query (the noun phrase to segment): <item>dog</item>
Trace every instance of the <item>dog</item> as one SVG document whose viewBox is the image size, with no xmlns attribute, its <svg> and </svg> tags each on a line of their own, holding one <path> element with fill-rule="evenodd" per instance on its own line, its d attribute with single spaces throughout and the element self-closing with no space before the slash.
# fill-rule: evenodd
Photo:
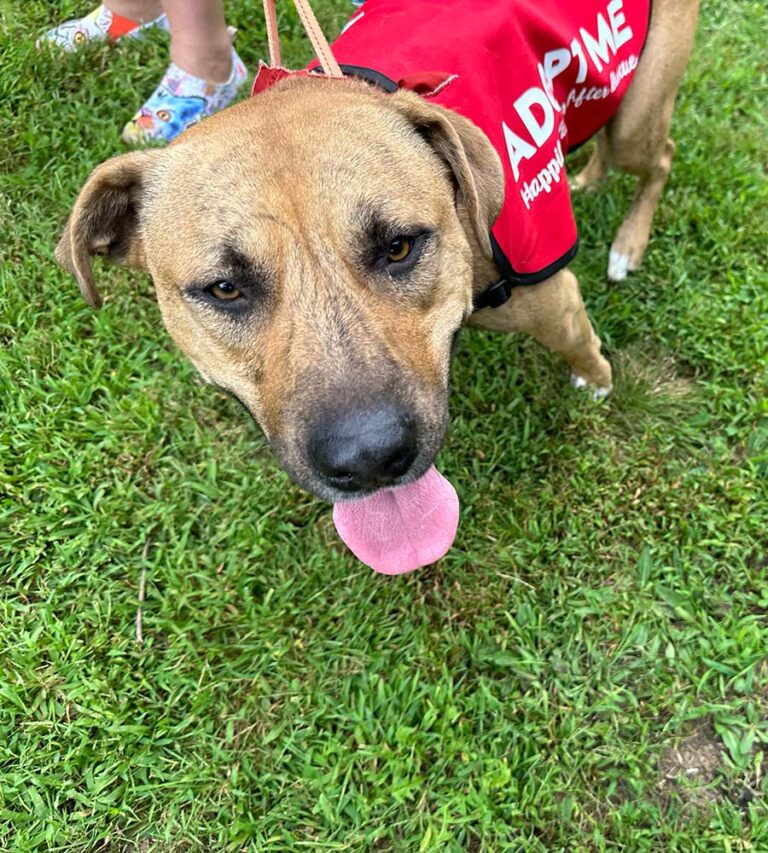
<svg viewBox="0 0 768 853">
<path fill-rule="evenodd" d="M 384 571 L 402 571 L 430 561 L 446 550 L 434 530 L 450 543 L 457 514 L 432 466 L 447 427 L 450 358 L 455 337 L 464 324 L 506 333 L 525 332 L 564 357 L 576 386 L 590 386 L 598 397 L 611 389 L 611 369 L 587 315 L 576 278 L 566 265 L 575 250 L 575 228 L 564 213 L 540 246 L 527 221 L 528 211 L 540 207 L 547 215 L 567 194 L 562 159 L 569 142 L 569 126 L 591 102 L 622 94 L 599 130 L 594 154 L 571 186 L 588 190 L 614 165 L 639 177 L 637 193 L 610 249 L 608 277 L 618 281 L 639 266 L 675 150 L 669 132 L 676 94 L 692 48 L 699 0 L 657 0 L 633 19 L 623 0 L 562 4 L 549 0 L 496 0 L 492 2 L 368 0 L 333 47 L 339 62 L 355 64 L 343 81 L 263 69 L 257 96 L 208 118 L 165 149 L 126 153 L 96 167 L 80 192 L 56 252 L 92 307 L 101 305 L 90 262 L 94 254 L 151 273 L 165 326 L 205 379 L 236 396 L 261 426 L 285 471 L 303 488 L 338 505 L 341 534 L 362 558 Z M 477 28 L 486 64 L 503 55 L 498 39 L 528 19 L 540 34 L 524 84 L 506 79 L 510 67 L 524 64 L 520 47 L 500 70 L 487 64 L 474 81 L 467 41 Z M 460 101 L 469 113 L 494 94 L 466 94 L 486 79 L 505 88 L 504 120 L 470 117 L 445 105 Z M 584 7 L 586 18 L 562 33 L 550 27 L 545 13 L 562 5 Z M 396 63 L 403 45 L 420 55 L 398 82 Z M 440 67 L 425 67 L 429 34 L 440 40 Z M 393 539 L 405 540 L 411 556 L 395 555 Z M 605 83 L 593 86 L 588 75 L 600 65 Z M 504 234 L 491 230 L 505 216 Z M 424 6 L 421 25 L 413 6 Z"/>
</svg>

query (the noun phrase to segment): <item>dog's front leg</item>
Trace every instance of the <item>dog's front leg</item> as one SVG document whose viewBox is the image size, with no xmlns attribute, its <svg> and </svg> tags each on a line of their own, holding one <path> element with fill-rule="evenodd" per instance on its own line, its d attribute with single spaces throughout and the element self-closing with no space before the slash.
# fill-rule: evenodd
<svg viewBox="0 0 768 853">
<path fill-rule="evenodd" d="M 608 394 L 611 388 L 612 375 L 610 363 L 601 355 L 601 343 L 594 331 L 586 312 L 575 275 L 565 268 L 537 285 L 516 287 L 507 303 L 500 307 L 485 309 L 471 316 L 470 325 L 494 331 L 511 332 L 523 332 L 531 335 L 550 349 L 561 354 L 570 367 L 573 384 L 577 387 L 591 386 L 596 397 L 602 397 Z"/>
</svg>

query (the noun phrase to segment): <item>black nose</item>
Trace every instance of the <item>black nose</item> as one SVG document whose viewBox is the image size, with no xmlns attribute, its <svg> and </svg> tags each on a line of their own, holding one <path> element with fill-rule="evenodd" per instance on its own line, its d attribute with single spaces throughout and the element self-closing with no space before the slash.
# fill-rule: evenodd
<svg viewBox="0 0 768 853">
<path fill-rule="evenodd" d="M 308 448 L 310 458 L 318 471 L 330 486 L 346 491 L 364 491 L 388 485 L 407 472 L 417 455 L 416 429 L 413 417 L 397 406 L 387 404 L 371 409 L 357 409 L 329 417 L 314 427 L 309 439 Z"/>
</svg>

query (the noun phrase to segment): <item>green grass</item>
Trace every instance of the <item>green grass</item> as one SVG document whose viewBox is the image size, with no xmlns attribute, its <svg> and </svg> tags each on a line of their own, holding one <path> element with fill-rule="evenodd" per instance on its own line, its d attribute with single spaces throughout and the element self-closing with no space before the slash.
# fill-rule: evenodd
<svg viewBox="0 0 768 853">
<path fill-rule="evenodd" d="M 121 150 L 117 131 L 157 80 L 167 56 L 162 38 L 60 58 L 34 49 L 34 37 L 62 14 L 84 10 L 80 3 L 6 2 L 0 38 L 0 253 L 0 412 L 0 849 L 12 851 L 364 851 L 731 851 L 768 849 L 768 560 L 768 358 L 766 45 L 768 24 L 761 0 L 706 3 L 675 121 L 678 155 L 644 266 L 625 286 L 605 282 L 606 248 L 632 193 L 631 181 L 614 175 L 597 194 L 576 200 L 583 244 L 575 266 L 594 321 L 618 370 L 616 392 L 600 406 L 567 389 L 565 366 L 531 341 L 467 332 L 455 361 L 451 430 L 440 460 L 463 500 L 456 547 L 436 567 L 395 579 L 375 575 L 355 561 L 336 538 L 328 508 L 289 484 L 256 429 L 229 399 L 200 383 L 164 331 L 146 278 L 106 269 L 100 281 L 108 303 L 99 314 L 86 309 L 73 282 L 52 260 L 53 247 L 78 188 L 94 164 Z M 266 53 L 258 1 L 228 3 L 249 66 Z M 295 66 L 309 57 L 294 17 L 285 4 L 286 60 Z M 709 746 L 688 781 L 675 755 L 691 742 Z M 329 33 L 349 11 L 343 0 L 316 2 Z M 146 581 L 141 645 L 135 627 L 141 577 Z"/>
</svg>

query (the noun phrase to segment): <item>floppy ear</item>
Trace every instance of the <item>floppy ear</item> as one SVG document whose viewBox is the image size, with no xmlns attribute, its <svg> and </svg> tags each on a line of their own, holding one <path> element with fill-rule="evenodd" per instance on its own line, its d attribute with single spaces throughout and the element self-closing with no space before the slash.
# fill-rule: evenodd
<svg viewBox="0 0 768 853">
<path fill-rule="evenodd" d="M 84 299 L 91 307 L 100 308 L 102 301 L 96 288 L 91 267 L 91 256 L 95 254 L 103 255 L 116 263 L 139 267 L 143 267 L 143 251 L 140 238 L 138 223 L 147 169 L 161 151 L 145 151 L 125 154 L 106 161 L 94 170 L 79 194 L 55 253 L 56 260 L 75 276 Z"/>
<path fill-rule="evenodd" d="M 469 120 L 454 112 L 426 101 L 421 97 L 407 91 L 400 91 L 390 96 L 394 105 L 414 126 L 451 170 L 457 186 L 457 202 L 463 203 L 481 250 L 492 260 L 490 237 L 491 228 L 503 205 L 504 191 L 504 174 L 499 156 L 483 132 Z"/>
</svg>

